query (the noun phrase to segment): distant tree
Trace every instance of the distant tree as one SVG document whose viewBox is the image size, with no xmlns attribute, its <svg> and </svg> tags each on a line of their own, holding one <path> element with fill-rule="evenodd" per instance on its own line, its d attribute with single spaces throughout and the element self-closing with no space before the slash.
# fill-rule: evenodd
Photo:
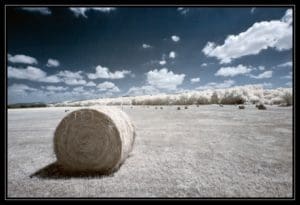
<svg viewBox="0 0 300 205">
<path fill-rule="evenodd" d="M 216 91 L 214 91 L 211 97 L 211 104 L 218 104 L 219 103 L 219 99 L 218 95 Z"/>
</svg>

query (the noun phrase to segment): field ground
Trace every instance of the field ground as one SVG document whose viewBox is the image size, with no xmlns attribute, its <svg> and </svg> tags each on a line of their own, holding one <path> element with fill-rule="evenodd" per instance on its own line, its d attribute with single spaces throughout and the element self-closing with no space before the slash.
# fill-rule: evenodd
<svg viewBox="0 0 300 205">
<path fill-rule="evenodd" d="M 176 110 L 177 106 L 153 106 L 127 106 L 122 109 L 132 118 L 136 128 L 137 135 L 133 151 L 129 157 L 118 171 L 109 176 L 72 177 L 64 176 L 58 177 L 55 173 L 55 166 L 52 166 L 56 159 L 53 150 L 53 134 L 57 125 L 66 114 L 65 109 L 73 110 L 80 109 L 75 107 L 65 108 L 44 108 L 12 109 L 8 110 L 7 159 L 7 197 L 293 197 L 293 148 L 292 107 L 267 106 L 267 110 L 258 110 L 252 105 L 246 105 L 246 110 L 239 110 L 235 105 L 220 107 L 216 105 L 204 105 L 199 107 L 191 106 L 186 109 Z M 37 174 L 46 169 L 48 174 Z"/>
</svg>

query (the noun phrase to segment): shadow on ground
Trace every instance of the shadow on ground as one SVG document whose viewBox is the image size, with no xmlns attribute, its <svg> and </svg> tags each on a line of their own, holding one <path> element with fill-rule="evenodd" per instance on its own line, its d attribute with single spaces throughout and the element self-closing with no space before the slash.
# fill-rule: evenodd
<svg viewBox="0 0 300 205">
<path fill-rule="evenodd" d="M 31 175 L 30 174 L 30 178 L 35 177 L 47 179 L 56 179 L 77 178 L 96 177 L 113 177 L 114 174 L 118 169 L 114 171 L 101 172 L 89 171 L 77 171 L 77 172 L 66 170 L 61 165 L 56 162 L 54 162 L 42 168 Z"/>
</svg>

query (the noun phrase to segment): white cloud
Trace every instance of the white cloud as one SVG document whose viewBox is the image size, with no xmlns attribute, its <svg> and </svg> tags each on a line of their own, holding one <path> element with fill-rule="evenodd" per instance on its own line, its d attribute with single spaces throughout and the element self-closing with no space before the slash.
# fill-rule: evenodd
<svg viewBox="0 0 300 205">
<path fill-rule="evenodd" d="M 260 66 L 257 68 L 261 71 L 264 71 L 265 69 L 265 67 L 264 66 Z"/>
<path fill-rule="evenodd" d="M 86 83 L 86 81 L 84 80 L 82 75 L 80 75 L 84 72 L 80 71 L 74 72 L 66 70 L 62 71 L 61 71 L 56 75 L 60 77 L 65 84 L 70 85 L 85 85 Z"/>
<path fill-rule="evenodd" d="M 48 61 L 46 65 L 48 67 L 58 67 L 60 64 L 58 60 L 53 59 L 49 58 L 51 59 L 48 59 Z"/>
<path fill-rule="evenodd" d="M 144 85 L 146 86 L 138 87 L 131 87 L 126 94 L 126 95 L 133 96 L 147 95 L 151 95 L 160 93 L 159 90 L 154 87 L 149 85 Z"/>
<path fill-rule="evenodd" d="M 150 72 L 146 73 L 147 77 L 147 82 L 154 87 L 169 90 L 176 90 L 178 85 L 181 85 L 183 82 L 185 75 L 186 74 L 176 74 L 172 72 L 174 71 L 168 71 L 168 69 L 166 68 L 162 68 L 161 70 L 157 70 L 157 69 L 149 71 Z"/>
<path fill-rule="evenodd" d="M 235 81 L 233 80 L 226 80 L 221 83 L 217 83 L 215 82 L 207 83 L 206 85 L 197 87 L 196 89 L 199 90 L 216 89 L 219 89 L 228 88 L 234 85 L 235 83 Z"/>
<path fill-rule="evenodd" d="M 293 66 L 293 62 L 292 61 L 288 61 L 290 62 L 287 62 L 277 65 L 277 67 L 292 67 Z"/>
<path fill-rule="evenodd" d="M 248 75 L 252 78 L 258 79 L 271 78 L 272 77 L 273 71 L 266 71 L 256 76 L 254 75 Z"/>
<path fill-rule="evenodd" d="M 208 42 L 202 51 L 206 56 L 211 57 L 215 57 L 220 60 L 220 64 L 226 63 L 230 63 L 234 59 L 249 55 L 254 55 L 258 54 L 263 50 L 270 48 L 274 48 L 279 51 L 290 49 L 292 48 L 292 35 L 293 31 L 292 26 L 292 10 L 289 8 L 284 16 L 281 20 L 264 21 L 255 23 L 249 28 L 245 31 L 237 35 L 229 35 L 225 40 L 224 45 L 217 45 L 212 42 Z"/>
<path fill-rule="evenodd" d="M 89 82 L 85 85 L 91 87 L 96 86 L 96 84 L 92 81 Z"/>
<path fill-rule="evenodd" d="M 50 9 L 47 7 L 22 7 L 22 11 L 23 10 L 31 12 L 37 12 L 43 15 L 50 15 L 52 13 Z"/>
<path fill-rule="evenodd" d="M 173 58 L 173 60 L 176 56 L 176 53 L 173 51 L 172 50 L 169 54 L 169 58 Z"/>
<path fill-rule="evenodd" d="M 207 63 L 202 63 L 201 65 L 202 67 L 206 67 L 207 65 Z"/>
<path fill-rule="evenodd" d="M 86 81 L 82 79 L 78 79 L 72 78 L 74 79 L 70 78 L 66 78 L 65 80 L 64 78 L 64 83 L 68 85 L 85 85 L 86 83 Z"/>
<path fill-rule="evenodd" d="M 104 91 L 115 92 L 120 92 L 120 90 L 115 84 L 111 82 L 106 81 L 97 85 L 97 89 L 98 87 L 100 91 Z"/>
<path fill-rule="evenodd" d="M 38 89 L 30 87 L 24 84 L 14 84 L 8 87 L 8 93 L 23 93 L 27 91 L 35 91 Z"/>
<path fill-rule="evenodd" d="M 171 38 L 174 42 L 178 42 L 180 39 L 180 37 L 175 35 L 171 36 Z"/>
<path fill-rule="evenodd" d="M 87 75 L 89 79 L 96 79 L 100 78 L 107 79 L 120 79 L 126 77 L 124 76 L 131 73 L 131 71 L 125 70 L 124 70 L 112 72 L 109 71 L 109 68 L 105 67 L 103 67 L 100 65 L 99 65 L 94 69 L 96 69 L 96 73 L 88 73 Z"/>
<path fill-rule="evenodd" d="M 215 74 L 215 76 L 222 76 L 226 77 L 228 76 L 233 77 L 233 76 L 246 74 L 251 72 L 252 69 L 249 68 L 245 66 L 240 64 L 241 65 L 239 65 L 235 67 L 221 67 Z"/>
<path fill-rule="evenodd" d="M 79 86 L 81 87 L 77 87 L 73 88 L 73 92 L 78 93 L 86 92 L 85 91 L 83 87 L 84 86 Z"/>
<path fill-rule="evenodd" d="M 190 81 L 192 83 L 200 82 L 200 78 L 191 78 Z"/>
<path fill-rule="evenodd" d="M 47 89 L 45 90 L 54 91 L 64 91 L 68 89 L 67 87 L 59 86 L 43 86 L 43 88 Z"/>
<path fill-rule="evenodd" d="M 27 66 L 27 68 L 17 68 L 9 66 L 8 67 L 8 78 L 24 79 L 34 81 L 41 82 L 56 83 L 60 82 L 60 80 L 57 76 L 51 75 L 53 76 L 47 76 L 46 72 L 38 68 L 30 66 Z"/>
<path fill-rule="evenodd" d="M 142 44 L 142 47 L 146 49 L 147 48 L 151 48 L 152 46 L 148 44 Z"/>
<path fill-rule="evenodd" d="M 165 65 L 166 63 L 166 61 L 164 60 L 162 60 L 160 61 L 159 62 L 160 65 Z"/>
<path fill-rule="evenodd" d="M 18 55 L 13 56 L 9 54 L 8 55 L 8 61 L 12 63 L 16 63 L 31 64 L 36 64 L 38 63 L 36 59 L 32 57 L 21 54 L 16 54 Z"/>
<path fill-rule="evenodd" d="M 79 79 L 83 79 L 83 76 L 80 74 L 84 73 L 82 71 L 72 72 L 73 71 L 63 70 L 65 71 L 61 71 L 56 75 L 64 78 L 72 78 Z"/>
<path fill-rule="evenodd" d="M 82 16 L 86 18 L 87 18 L 86 13 L 86 12 L 91 10 L 98 11 L 104 13 L 109 13 L 114 10 L 116 10 L 116 8 L 112 7 L 70 7 L 69 9 L 73 12 L 76 17 Z"/>
<path fill-rule="evenodd" d="M 177 10 L 180 14 L 185 15 L 189 12 L 189 9 L 187 8 L 182 7 L 178 7 Z"/>
<path fill-rule="evenodd" d="M 293 77 L 293 76 L 292 72 L 289 72 L 289 74 L 280 78 L 284 79 L 292 79 Z"/>
</svg>

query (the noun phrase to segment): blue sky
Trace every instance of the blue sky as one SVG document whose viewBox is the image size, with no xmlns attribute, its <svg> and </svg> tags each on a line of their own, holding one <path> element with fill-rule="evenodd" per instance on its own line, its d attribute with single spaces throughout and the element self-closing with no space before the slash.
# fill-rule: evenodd
<svg viewBox="0 0 300 205">
<path fill-rule="evenodd" d="M 230 87 L 239 85 L 260 84 L 267 88 L 292 87 L 292 47 L 292 36 L 293 16 L 292 9 L 287 7 L 143 7 L 6 7 L 8 103 L 29 102 L 58 102 L 66 100 L 75 100 L 106 97 L 163 93 L 175 93 L 190 90 L 198 90 Z"/>
</svg>

